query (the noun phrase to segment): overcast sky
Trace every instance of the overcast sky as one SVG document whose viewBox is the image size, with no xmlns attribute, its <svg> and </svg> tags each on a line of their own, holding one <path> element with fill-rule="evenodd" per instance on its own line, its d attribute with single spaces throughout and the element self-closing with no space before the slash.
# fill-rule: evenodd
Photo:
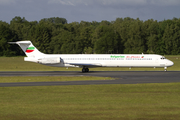
<svg viewBox="0 0 180 120">
<path fill-rule="evenodd" d="M 9 23 L 15 16 L 25 17 L 26 20 L 31 21 L 38 21 L 44 18 L 57 17 L 67 18 L 68 23 L 75 22 L 88 21 L 90 22 L 95 21 L 100 22 L 103 20 L 111 21 L 115 21 L 117 17 L 122 18 L 129 17 L 134 18 L 138 18 L 145 21 L 145 20 L 152 19 L 156 20 L 161 21 L 165 19 L 173 19 L 173 17 L 180 18 L 180 0 L 0 0 L 0 20 L 4 21 Z"/>
</svg>

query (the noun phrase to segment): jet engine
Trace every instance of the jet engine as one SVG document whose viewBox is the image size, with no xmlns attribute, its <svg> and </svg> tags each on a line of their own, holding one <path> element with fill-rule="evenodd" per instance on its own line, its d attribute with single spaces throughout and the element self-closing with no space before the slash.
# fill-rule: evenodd
<svg viewBox="0 0 180 120">
<path fill-rule="evenodd" d="M 38 63 L 43 64 L 56 64 L 61 63 L 61 58 L 57 57 L 59 58 L 56 57 L 54 58 L 44 58 L 38 59 Z"/>
</svg>

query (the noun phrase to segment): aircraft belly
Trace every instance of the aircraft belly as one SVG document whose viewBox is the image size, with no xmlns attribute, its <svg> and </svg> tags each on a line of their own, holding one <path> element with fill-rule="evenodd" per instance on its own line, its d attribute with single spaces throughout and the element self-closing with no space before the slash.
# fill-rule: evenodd
<svg viewBox="0 0 180 120">
<path fill-rule="evenodd" d="M 82 68 L 84 66 L 91 68 L 92 66 L 92 68 L 95 67 L 163 67 L 166 65 L 164 64 L 160 64 L 154 61 L 129 61 L 125 60 L 127 61 L 98 61 L 94 62 L 90 61 L 83 62 L 85 61 L 76 61 L 73 63 L 71 63 L 73 61 L 69 61 L 71 62 L 69 63 L 64 62 L 66 63 L 52 64 L 46 64 L 47 66 L 60 67 L 78 67 Z"/>
</svg>

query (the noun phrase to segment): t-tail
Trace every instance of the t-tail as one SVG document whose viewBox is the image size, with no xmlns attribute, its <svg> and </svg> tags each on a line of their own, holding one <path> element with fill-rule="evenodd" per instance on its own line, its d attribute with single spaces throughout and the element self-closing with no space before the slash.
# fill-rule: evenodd
<svg viewBox="0 0 180 120">
<path fill-rule="evenodd" d="M 50 55 L 45 54 L 40 52 L 32 43 L 31 41 L 19 41 L 15 42 L 8 42 L 11 44 L 18 44 L 24 52 L 25 53 L 27 57 L 24 58 L 24 61 L 36 62 L 37 63 L 44 64 L 48 65 L 46 64 L 60 64 L 61 60 L 61 58 L 59 57 L 53 57 Z"/>
<path fill-rule="evenodd" d="M 32 43 L 31 41 L 18 41 L 16 42 L 9 42 L 9 44 L 18 44 L 26 55 L 27 57 L 24 58 L 25 61 L 38 62 L 38 58 L 42 57 L 46 54 L 40 52 Z"/>
<path fill-rule="evenodd" d="M 8 42 L 11 44 L 18 44 L 24 52 L 25 53 L 27 57 L 33 57 L 33 58 L 45 55 L 45 54 L 40 52 L 32 43 L 31 41 L 19 41 L 15 42 Z"/>
</svg>

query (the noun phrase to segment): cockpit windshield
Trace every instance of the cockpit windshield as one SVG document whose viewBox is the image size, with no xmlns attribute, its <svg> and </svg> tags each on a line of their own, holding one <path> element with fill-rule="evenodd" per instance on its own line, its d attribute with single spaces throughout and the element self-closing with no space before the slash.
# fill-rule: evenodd
<svg viewBox="0 0 180 120">
<path fill-rule="evenodd" d="M 160 59 L 164 60 L 162 59 L 166 59 L 164 56 L 160 58 Z"/>
</svg>

